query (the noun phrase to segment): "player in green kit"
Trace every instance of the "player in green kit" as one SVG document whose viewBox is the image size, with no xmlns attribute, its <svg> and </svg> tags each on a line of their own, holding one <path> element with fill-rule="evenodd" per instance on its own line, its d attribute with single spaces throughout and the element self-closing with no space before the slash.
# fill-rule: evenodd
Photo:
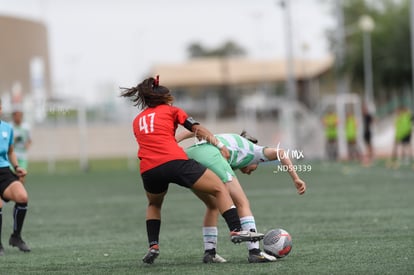
<svg viewBox="0 0 414 275">
<path fill-rule="evenodd" d="M 287 167 L 297 190 L 300 195 L 304 194 L 306 190 L 306 183 L 300 179 L 295 170 L 291 161 L 283 149 L 259 146 L 256 140 L 252 138 L 248 139 L 242 136 L 235 134 L 219 134 L 214 136 L 227 147 L 230 153 L 230 157 L 228 161 L 222 157 L 220 153 L 214 146 L 210 146 L 208 142 L 202 141 L 186 149 L 188 157 L 194 159 L 215 172 L 226 186 L 237 208 L 243 230 L 256 232 L 256 226 L 254 217 L 250 208 L 249 201 L 240 184 L 234 171 L 239 168 L 242 173 L 249 174 L 257 169 L 259 163 L 269 161 L 280 160 L 281 164 Z M 207 208 L 203 225 L 204 251 L 203 263 L 216 263 L 225 262 L 227 261 L 216 253 L 217 243 L 217 223 L 218 213 L 214 198 L 204 193 L 198 192 L 194 192 L 205 203 Z M 259 249 L 259 242 L 247 242 L 247 247 L 249 252 L 247 260 L 251 263 L 259 263 L 276 261 L 275 257 L 267 254 Z M 194 135 L 191 133 L 182 132 L 176 138 L 178 142 Z"/>
<path fill-rule="evenodd" d="M 328 110 L 328 111 L 324 116 L 322 121 L 325 128 L 326 147 L 326 151 L 328 158 L 329 161 L 336 161 L 338 157 L 338 134 L 337 130 L 338 124 L 338 117 L 337 115 L 332 108 Z"/>
<path fill-rule="evenodd" d="M 400 157 L 401 161 L 405 161 L 411 164 L 412 160 L 411 138 L 413 117 L 410 111 L 406 106 L 401 106 L 397 111 L 397 115 L 395 121 L 395 143 L 392 155 L 393 160 L 396 162 L 394 166 L 398 167 L 398 147 L 400 147 Z"/>
<path fill-rule="evenodd" d="M 349 111 L 347 114 L 345 124 L 345 128 L 346 138 L 348 146 L 348 159 L 351 160 L 360 160 L 361 158 L 360 152 L 358 146 L 357 140 L 358 132 L 357 134 L 358 129 L 357 120 L 353 112 Z"/>
<path fill-rule="evenodd" d="M 16 154 L 18 160 L 19 166 L 27 170 L 28 168 L 28 161 L 27 152 L 32 142 L 29 127 L 23 121 L 23 112 L 17 109 L 12 112 L 12 124 L 14 132 L 14 150 Z"/>
</svg>

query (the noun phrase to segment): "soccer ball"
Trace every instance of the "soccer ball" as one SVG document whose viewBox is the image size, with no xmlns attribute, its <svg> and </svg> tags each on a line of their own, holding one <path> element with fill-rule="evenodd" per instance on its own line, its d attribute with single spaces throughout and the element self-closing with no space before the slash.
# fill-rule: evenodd
<svg viewBox="0 0 414 275">
<path fill-rule="evenodd" d="M 286 230 L 282 229 L 272 229 L 265 234 L 263 241 L 263 247 L 265 252 L 278 258 L 282 258 L 288 255 L 290 252 L 292 248 L 293 242 L 292 244 L 292 239 L 290 235 Z"/>
</svg>

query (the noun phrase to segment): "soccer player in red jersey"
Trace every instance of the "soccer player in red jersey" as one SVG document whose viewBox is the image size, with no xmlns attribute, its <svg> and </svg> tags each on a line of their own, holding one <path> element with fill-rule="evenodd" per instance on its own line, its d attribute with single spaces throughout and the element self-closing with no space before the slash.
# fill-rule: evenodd
<svg viewBox="0 0 414 275">
<path fill-rule="evenodd" d="M 168 189 L 169 183 L 175 183 L 184 187 L 213 195 L 216 199 L 217 207 L 225 220 L 230 230 L 230 236 L 233 243 L 248 241 L 259 241 L 264 235 L 256 232 L 242 231 L 237 210 L 227 190 L 216 174 L 194 160 L 188 159 L 187 155 L 175 140 L 175 134 L 178 124 L 195 133 L 199 139 L 204 139 L 218 147 L 225 158 L 229 158 L 229 151 L 213 134 L 190 117 L 183 110 L 172 105 L 174 99 L 168 88 L 159 85 L 158 77 L 146 79 L 135 87 L 125 88 L 121 94 L 122 97 L 129 97 L 142 110 L 133 121 L 133 131 L 139 146 L 138 155 L 140 162 L 140 171 L 148 202 L 146 214 L 146 224 L 149 246 L 149 250 L 143 259 L 144 263 L 152 264 L 159 254 L 159 236 L 161 221 L 161 209 L 164 197 Z"/>
</svg>

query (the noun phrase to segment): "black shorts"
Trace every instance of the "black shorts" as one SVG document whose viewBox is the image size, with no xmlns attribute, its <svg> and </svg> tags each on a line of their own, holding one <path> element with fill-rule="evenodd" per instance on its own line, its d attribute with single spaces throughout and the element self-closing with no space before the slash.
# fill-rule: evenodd
<svg viewBox="0 0 414 275">
<path fill-rule="evenodd" d="M 9 167 L 1 167 L 0 170 L 0 197 L 6 202 L 10 200 L 8 200 L 3 197 L 3 194 L 6 189 L 9 185 L 15 181 L 18 181 L 19 179 L 17 175 L 13 173 Z"/>
<path fill-rule="evenodd" d="M 364 136 L 364 140 L 366 144 L 371 145 L 371 132 L 365 132 L 363 138 Z"/>
<path fill-rule="evenodd" d="M 145 190 L 149 193 L 155 194 L 159 194 L 164 192 L 168 190 L 169 183 L 175 183 L 179 185 L 187 188 L 191 188 L 194 183 L 203 175 L 207 168 L 202 165 L 194 160 L 191 159 L 187 160 L 173 160 L 151 169 L 141 174 Z"/>
<path fill-rule="evenodd" d="M 410 144 L 411 140 L 411 132 L 403 138 L 401 139 L 401 143 L 404 144 Z"/>
</svg>

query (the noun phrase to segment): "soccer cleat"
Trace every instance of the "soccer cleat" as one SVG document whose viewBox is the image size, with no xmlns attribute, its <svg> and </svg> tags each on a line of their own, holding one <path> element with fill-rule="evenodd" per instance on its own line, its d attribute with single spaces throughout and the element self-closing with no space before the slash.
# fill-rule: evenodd
<svg viewBox="0 0 414 275">
<path fill-rule="evenodd" d="M 264 238 L 264 234 L 255 232 L 247 231 L 233 231 L 231 232 L 230 233 L 230 237 L 232 242 L 235 243 L 248 242 L 246 241 L 254 242 L 262 240 Z"/>
<path fill-rule="evenodd" d="M 225 259 L 216 253 L 215 249 L 209 249 L 211 250 L 206 250 L 203 257 L 203 263 L 223 263 L 227 262 Z"/>
<path fill-rule="evenodd" d="M 22 239 L 20 235 L 16 235 L 12 234 L 10 237 L 9 241 L 9 245 L 13 246 L 14 247 L 18 247 L 21 251 L 26 252 L 30 252 L 31 250 L 25 243 Z"/>
<path fill-rule="evenodd" d="M 248 262 L 251 263 L 260 263 L 269 262 L 273 262 L 277 260 L 277 258 L 266 253 L 261 251 L 260 249 L 253 249 L 249 250 Z"/>
<path fill-rule="evenodd" d="M 0 256 L 4 256 L 4 249 L 1 243 L 0 244 Z"/>
<path fill-rule="evenodd" d="M 152 264 L 157 257 L 158 257 L 160 252 L 159 251 L 159 247 L 158 245 L 154 245 L 150 247 L 147 253 L 142 260 L 143 260 L 143 262 L 148 264 Z"/>
</svg>

